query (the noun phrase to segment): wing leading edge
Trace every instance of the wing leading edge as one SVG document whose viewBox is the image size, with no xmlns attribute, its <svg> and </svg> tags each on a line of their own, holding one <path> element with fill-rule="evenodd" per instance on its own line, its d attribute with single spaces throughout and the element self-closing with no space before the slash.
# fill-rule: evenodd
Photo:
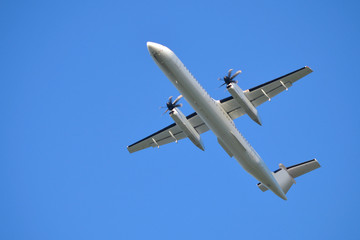
<svg viewBox="0 0 360 240">
<path fill-rule="evenodd" d="M 250 101 L 256 107 L 269 100 L 273 97 L 292 86 L 292 84 L 301 78 L 312 72 L 312 70 L 308 67 L 304 67 L 278 78 L 244 91 L 246 96 Z M 174 123 L 166 127 L 137 142 L 132 144 L 127 147 L 128 151 L 131 153 L 150 147 L 158 147 L 165 144 L 178 141 L 187 137 L 180 127 Z M 238 103 L 231 96 L 218 101 L 231 118 L 235 119 L 245 114 L 245 113 Z M 201 118 L 194 112 L 186 117 L 198 133 L 201 134 L 209 130 L 209 129 Z"/>
</svg>

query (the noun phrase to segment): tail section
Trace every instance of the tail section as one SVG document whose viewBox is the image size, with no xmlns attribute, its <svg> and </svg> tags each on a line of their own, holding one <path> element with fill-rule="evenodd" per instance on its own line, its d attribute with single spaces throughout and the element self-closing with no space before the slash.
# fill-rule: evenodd
<svg viewBox="0 0 360 240">
<path fill-rule="evenodd" d="M 286 194 L 293 184 L 296 183 L 295 178 L 307 173 L 320 167 L 320 165 L 316 159 L 315 159 L 308 161 L 288 167 L 286 167 L 282 164 L 279 164 L 279 169 L 273 172 L 273 174 L 283 191 Z M 258 187 L 264 192 L 269 189 L 266 186 L 261 183 L 257 183 Z"/>
</svg>

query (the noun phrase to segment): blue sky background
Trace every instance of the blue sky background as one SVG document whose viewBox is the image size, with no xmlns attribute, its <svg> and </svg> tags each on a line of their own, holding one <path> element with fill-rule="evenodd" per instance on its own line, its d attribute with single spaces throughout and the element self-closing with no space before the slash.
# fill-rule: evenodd
<svg viewBox="0 0 360 240">
<path fill-rule="evenodd" d="M 359 185 L 359 89 L 360 22 L 358 1 L 195 1 L 0 1 L 0 110 L 0 239 L 340 239 L 359 239 L 360 190 Z M 206 152 L 199 151 L 189 140 L 129 155 L 126 146 L 172 123 L 171 118 L 159 110 L 169 96 L 179 94 L 149 56 L 146 46 L 148 40 L 166 45 L 176 53 L 211 96 L 219 100 L 229 95 L 217 80 L 231 68 L 244 70 L 238 78 L 240 87 L 247 89 L 307 65 L 314 69 L 313 73 L 296 83 L 291 89 L 258 108 L 264 124 L 261 128 L 246 116 L 235 120 L 236 125 L 271 169 L 277 169 L 279 163 L 291 165 L 317 157 L 323 167 L 299 179 L 287 195 L 289 200 L 285 202 L 270 192 L 261 192 L 256 186 L 257 181 L 245 172 L 235 159 L 230 159 L 217 143 L 215 136 L 210 132 L 203 134 Z M 183 99 L 185 115 L 194 112 Z"/>
</svg>

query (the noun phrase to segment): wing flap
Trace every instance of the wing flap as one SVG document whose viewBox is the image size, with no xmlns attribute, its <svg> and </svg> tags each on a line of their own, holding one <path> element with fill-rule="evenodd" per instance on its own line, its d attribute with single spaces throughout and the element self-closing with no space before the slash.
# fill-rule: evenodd
<svg viewBox="0 0 360 240">
<path fill-rule="evenodd" d="M 228 114 L 232 119 L 236 119 L 236 118 L 240 117 L 246 113 L 244 111 L 241 107 L 231 95 L 230 97 L 220 100 L 220 102 L 222 107 Z"/>
</svg>

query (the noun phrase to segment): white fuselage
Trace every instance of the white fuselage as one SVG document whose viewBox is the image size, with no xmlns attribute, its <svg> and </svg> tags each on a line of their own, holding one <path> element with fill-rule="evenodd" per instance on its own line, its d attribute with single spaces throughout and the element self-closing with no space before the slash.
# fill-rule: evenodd
<svg viewBox="0 0 360 240">
<path fill-rule="evenodd" d="M 151 55 L 160 68 L 193 108 L 205 123 L 226 146 L 227 150 L 230 151 L 244 169 L 281 198 L 286 199 L 285 195 L 272 173 L 261 158 L 237 129 L 233 121 L 221 106 L 219 102 L 212 99 L 174 53 L 166 47 L 159 44 L 147 42 L 148 48 Z"/>
</svg>

